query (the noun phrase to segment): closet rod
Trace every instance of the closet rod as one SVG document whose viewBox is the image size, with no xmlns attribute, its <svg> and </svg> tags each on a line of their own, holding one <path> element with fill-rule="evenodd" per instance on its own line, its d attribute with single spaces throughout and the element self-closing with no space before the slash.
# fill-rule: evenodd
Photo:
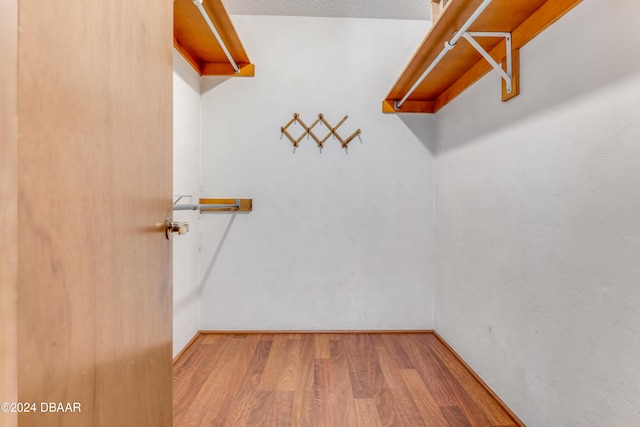
<svg viewBox="0 0 640 427">
<path fill-rule="evenodd" d="M 457 31 L 449 42 L 445 42 L 444 46 L 442 50 L 425 71 L 409 90 L 401 100 L 394 102 L 394 109 L 399 110 L 401 106 L 431 72 L 442 59 L 448 51 L 452 50 L 461 37 L 466 33 L 469 28 L 481 14 L 492 1 L 493 0 L 484 0 L 480 5 L 458 31 Z"/>
<path fill-rule="evenodd" d="M 221 209 L 240 209 L 241 205 L 241 199 L 235 199 L 235 203 L 231 204 L 173 204 L 173 210 L 192 210 Z"/>
<path fill-rule="evenodd" d="M 227 58 L 231 64 L 235 72 L 239 74 L 240 70 L 230 53 L 217 30 L 210 19 L 203 6 L 202 3 L 203 0 L 193 0 L 193 2 L 196 6 L 205 20 L 211 31 L 221 47 Z"/>
</svg>

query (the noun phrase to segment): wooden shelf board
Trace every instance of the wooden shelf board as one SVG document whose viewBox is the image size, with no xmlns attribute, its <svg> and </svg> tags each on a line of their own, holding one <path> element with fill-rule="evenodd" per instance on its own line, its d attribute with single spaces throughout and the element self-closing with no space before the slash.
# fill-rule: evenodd
<svg viewBox="0 0 640 427">
<path fill-rule="evenodd" d="M 412 101 L 408 100 L 403 104 L 399 110 L 395 110 L 393 101 L 385 100 L 383 102 L 383 113 L 403 113 L 407 112 L 412 113 L 434 113 L 434 103 L 429 101 Z"/>
<path fill-rule="evenodd" d="M 201 76 L 222 76 L 245 77 L 255 77 L 255 68 L 254 64 L 249 64 L 237 63 L 240 70 L 237 74 L 230 63 L 201 63 Z"/>
<path fill-rule="evenodd" d="M 230 211 L 251 212 L 252 210 L 252 199 L 240 199 L 240 208 L 201 208 L 200 210 L 203 212 L 207 211 L 208 212 L 214 211 L 221 212 Z M 200 205 L 212 204 L 234 204 L 236 201 L 236 199 L 214 199 L 204 198 L 199 200 Z"/>
<path fill-rule="evenodd" d="M 446 54 L 442 60 L 404 103 L 400 111 L 388 110 L 388 105 L 393 106 L 394 101 L 402 99 L 409 90 L 441 51 L 445 42 L 449 41 L 479 6 L 483 0 L 450 0 L 440 17 L 432 27 L 400 76 L 383 103 L 383 112 L 436 112 L 489 71 L 492 67 L 466 40 L 461 39 L 454 48 Z M 512 49 L 517 50 L 579 3 L 582 0 L 494 0 L 485 10 L 469 29 L 470 32 L 512 32 Z M 506 54 L 504 38 L 481 38 L 476 39 L 491 55 L 499 63 L 503 61 Z M 425 102 L 433 103 L 433 111 L 423 111 Z"/>
<path fill-rule="evenodd" d="M 174 46 L 200 75 L 253 76 L 254 69 L 223 5 L 221 0 L 203 0 L 203 6 L 234 60 L 241 69 L 240 73 L 234 73 L 227 57 L 202 16 L 192 0 L 174 0 Z M 226 65 L 232 72 L 228 74 Z M 218 72 L 222 74 L 213 74 Z"/>
</svg>

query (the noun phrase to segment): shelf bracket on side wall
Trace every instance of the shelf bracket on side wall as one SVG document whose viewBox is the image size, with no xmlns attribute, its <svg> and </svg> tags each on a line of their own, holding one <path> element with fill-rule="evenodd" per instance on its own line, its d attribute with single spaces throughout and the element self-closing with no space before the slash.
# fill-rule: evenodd
<svg viewBox="0 0 640 427">
<path fill-rule="evenodd" d="M 519 93 L 519 49 L 512 50 L 512 37 L 510 32 L 463 32 L 462 37 L 466 39 L 500 75 L 503 81 L 502 101 L 506 101 L 518 95 Z M 504 67 L 493 59 L 493 58 L 475 39 L 475 37 L 503 37 L 505 40 L 505 47 L 506 51 L 505 60 L 506 65 Z"/>
</svg>

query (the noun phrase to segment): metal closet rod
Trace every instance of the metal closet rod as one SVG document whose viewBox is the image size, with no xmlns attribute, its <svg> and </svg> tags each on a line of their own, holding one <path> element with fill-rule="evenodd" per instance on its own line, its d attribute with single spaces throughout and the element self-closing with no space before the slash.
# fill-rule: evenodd
<svg viewBox="0 0 640 427">
<path fill-rule="evenodd" d="M 492 1 L 493 0 L 484 0 L 458 31 L 454 34 L 453 38 L 448 42 L 445 42 L 444 48 L 442 50 L 421 76 L 414 84 L 400 101 L 394 101 L 394 109 L 399 110 L 401 106 L 423 81 L 431 72 L 442 59 L 448 51 L 452 50 L 461 37 L 466 33 L 469 28 L 481 14 Z"/>
<path fill-rule="evenodd" d="M 174 203 L 173 210 L 197 210 L 202 209 L 200 210 L 213 209 L 240 209 L 241 199 L 235 199 L 235 203 L 231 204 L 178 204 Z"/>
<path fill-rule="evenodd" d="M 193 2 L 200 12 L 222 49 L 233 68 L 236 73 L 241 72 L 238 66 L 232 57 L 230 53 L 217 30 L 213 24 L 205 10 L 202 5 L 202 0 L 193 0 Z"/>
</svg>

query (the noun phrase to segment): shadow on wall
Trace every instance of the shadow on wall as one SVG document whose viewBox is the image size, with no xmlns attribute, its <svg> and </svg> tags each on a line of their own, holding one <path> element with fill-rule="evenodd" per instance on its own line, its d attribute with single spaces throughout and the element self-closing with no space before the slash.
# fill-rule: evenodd
<svg viewBox="0 0 640 427">
<path fill-rule="evenodd" d="M 174 312 L 181 312 L 189 308 L 194 301 L 198 301 L 203 290 L 211 275 L 234 222 L 237 215 L 237 213 L 224 213 L 218 212 L 214 215 L 230 215 L 230 219 L 222 235 L 213 255 L 200 280 L 199 286 L 195 288 L 178 300 L 174 301 Z M 208 213 L 203 213 L 200 215 L 208 215 Z"/>
<path fill-rule="evenodd" d="M 203 95 L 214 88 L 228 80 L 233 77 L 221 76 L 203 76 L 201 79 L 201 95 Z"/>
<path fill-rule="evenodd" d="M 628 52 L 640 52 L 640 31 L 637 18 L 640 14 L 640 2 L 616 2 L 615 6 L 608 2 L 584 2 L 579 4 L 567 14 L 521 49 L 521 94 L 508 102 L 500 102 L 500 91 L 501 79 L 494 71 L 490 72 L 437 113 L 436 124 L 437 152 L 442 153 L 521 120 L 566 104 L 592 93 L 605 90 L 610 86 L 640 73 L 640 56 Z M 615 48 L 621 41 L 625 44 L 624 48 Z M 446 136 L 439 134 L 443 129 Z"/>
<path fill-rule="evenodd" d="M 423 114 L 409 114 L 405 113 L 403 114 L 398 114 L 401 120 L 414 135 L 428 150 L 434 156 L 436 152 L 435 127 L 434 114 L 427 115 Z"/>
<path fill-rule="evenodd" d="M 175 74 L 192 87 L 192 89 L 201 95 L 230 79 L 232 76 L 199 76 L 197 72 L 191 66 L 181 55 L 181 54 L 174 49 L 173 52 L 173 68 Z"/>
<path fill-rule="evenodd" d="M 173 66 L 174 74 L 178 76 L 192 88 L 196 93 L 200 93 L 200 78 L 198 74 L 191 66 L 181 55 L 175 48 L 173 51 Z"/>
<path fill-rule="evenodd" d="M 217 260 L 225 243 L 234 222 L 237 216 L 237 213 L 233 213 L 222 235 L 214 253 L 206 269 L 202 275 L 200 285 L 198 291 L 200 295 L 209 279 L 214 269 Z M 221 215 L 221 213 L 216 213 L 216 215 Z"/>
</svg>

